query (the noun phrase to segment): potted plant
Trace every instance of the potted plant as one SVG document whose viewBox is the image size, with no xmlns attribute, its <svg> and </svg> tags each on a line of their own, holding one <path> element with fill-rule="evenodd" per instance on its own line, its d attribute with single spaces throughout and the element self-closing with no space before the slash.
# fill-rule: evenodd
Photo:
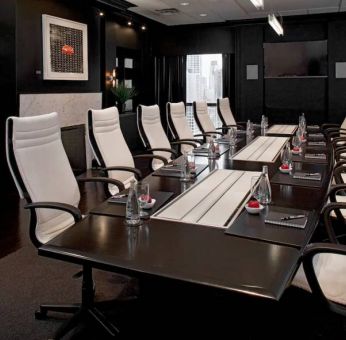
<svg viewBox="0 0 346 340">
<path fill-rule="evenodd" d="M 130 88 L 126 87 L 123 81 L 116 86 L 117 87 L 111 88 L 111 90 L 115 97 L 116 103 L 117 108 L 118 106 L 119 113 L 125 112 L 126 108 L 126 102 L 131 99 L 135 97 L 137 95 L 137 91 L 134 87 Z"/>
</svg>

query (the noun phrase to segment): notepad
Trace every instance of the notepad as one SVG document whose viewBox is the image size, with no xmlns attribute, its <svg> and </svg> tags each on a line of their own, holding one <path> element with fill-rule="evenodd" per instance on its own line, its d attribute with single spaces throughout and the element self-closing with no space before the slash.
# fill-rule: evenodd
<svg viewBox="0 0 346 340">
<path fill-rule="evenodd" d="M 298 179 L 308 180 L 321 181 L 321 173 L 312 174 L 310 173 L 300 172 L 296 172 L 293 174 L 293 178 Z"/>
<path fill-rule="evenodd" d="M 116 195 L 109 197 L 107 201 L 110 203 L 124 204 L 128 203 L 127 202 L 128 195 L 126 193 L 126 196 L 122 196 L 122 194 L 119 198 L 118 195 Z"/>
<path fill-rule="evenodd" d="M 182 166 L 179 164 L 175 164 L 173 165 L 167 165 L 160 168 L 159 169 L 160 171 L 177 172 L 182 172 Z"/>
<path fill-rule="evenodd" d="M 324 138 L 324 135 L 321 133 L 311 133 L 307 136 L 310 138 L 310 137 L 313 138 Z"/>
<path fill-rule="evenodd" d="M 317 154 L 305 154 L 305 158 L 310 159 L 322 159 L 326 160 L 326 154 L 321 154 L 315 153 Z"/>
<path fill-rule="evenodd" d="M 322 141 L 318 141 L 314 142 L 308 142 L 308 146 L 326 146 L 326 142 Z"/>
<path fill-rule="evenodd" d="M 295 228 L 304 229 L 306 225 L 307 221 L 307 217 L 305 213 L 303 212 L 293 214 L 289 214 L 281 212 L 273 211 L 269 211 L 268 215 L 266 217 L 264 222 L 267 224 L 271 224 L 275 225 L 291 227 Z M 282 220 L 281 218 L 294 215 L 301 215 L 301 214 L 306 216 L 298 219 L 286 220 Z"/>
</svg>

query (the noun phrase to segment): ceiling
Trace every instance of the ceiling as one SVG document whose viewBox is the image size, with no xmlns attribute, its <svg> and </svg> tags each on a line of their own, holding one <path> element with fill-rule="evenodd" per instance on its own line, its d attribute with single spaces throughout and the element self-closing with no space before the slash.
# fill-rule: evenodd
<svg viewBox="0 0 346 340">
<path fill-rule="evenodd" d="M 221 22 L 229 20 L 239 20 L 260 18 L 264 18 L 271 12 L 279 13 L 281 16 L 302 15 L 346 11 L 346 0 L 264 0 L 264 10 L 257 10 L 249 0 L 128 0 L 126 1 L 138 7 L 130 7 L 129 10 L 146 17 L 166 25 L 200 24 L 202 23 Z M 167 9 L 176 9 L 178 12 L 168 15 L 157 11 Z M 190 4 L 185 6 L 181 5 L 182 2 Z M 200 16 L 200 14 L 208 14 L 205 16 Z"/>
</svg>

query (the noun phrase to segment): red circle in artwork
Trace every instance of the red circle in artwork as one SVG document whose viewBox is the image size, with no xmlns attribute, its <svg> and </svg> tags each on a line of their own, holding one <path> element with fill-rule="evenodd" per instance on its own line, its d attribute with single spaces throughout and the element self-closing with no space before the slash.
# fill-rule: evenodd
<svg viewBox="0 0 346 340">
<path fill-rule="evenodd" d="M 72 46 L 68 45 L 64 45 L 62 48 L 62 53 L 66 55 L 73 55 L 74 53 L 74 48 Z"/>
</svg>

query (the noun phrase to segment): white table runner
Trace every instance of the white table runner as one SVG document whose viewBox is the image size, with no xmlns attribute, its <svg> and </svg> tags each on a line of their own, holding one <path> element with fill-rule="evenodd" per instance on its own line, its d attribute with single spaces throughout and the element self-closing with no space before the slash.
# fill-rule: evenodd
<svg viewBox="0 0 346 340">
<path fill-rule="evenodd" d="M 181 222 L 225 228 L 231 224 L 245 204 L 250 195 L 251 177 L 260 175 L 260 172 L 243 171 L 233 170 L 215 170 L 204 179 L 178 197 L 169 204 L 158 211 L 150 218 Z"/>
<path fill-rule="evenodd" d="M 266 132 L 269 134 L 278 134 L 289 135 L 293 135 L 293 134 L 297 128 L 297 125 L 274 125 Z"/>
<path fill-rule="evenodd" d="M 244 148 L 234 155 L 233 159 L 236 160 L 250 161 L 265 162 L 274 162 L 277 156 L 288 140 L 288 137 L 273 137 L 261 136 L 258 137 L 248 145 Z"/>
</svg>

